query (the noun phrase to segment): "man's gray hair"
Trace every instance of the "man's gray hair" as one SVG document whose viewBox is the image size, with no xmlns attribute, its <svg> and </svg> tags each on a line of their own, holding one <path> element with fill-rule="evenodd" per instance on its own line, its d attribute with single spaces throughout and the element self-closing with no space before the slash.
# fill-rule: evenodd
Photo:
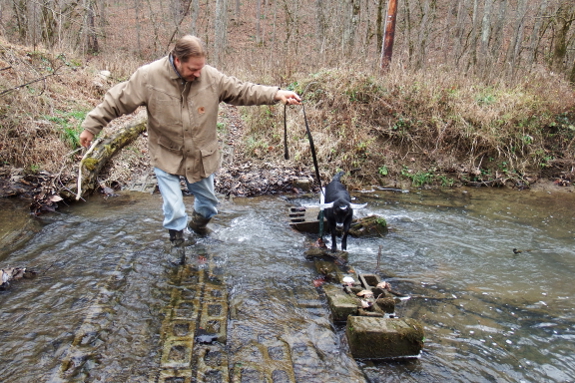
<svg viewBox="0 0 575 383">
<path fill-rule="evenodd" d="M 177 58 L 182 62 L 186 62 L 191 57 L 206 57 L 206 50 L 202 40 L 195 36 L 189 35 L 185 35 L 176 41 L 176 43 L 172 51 L 172 55 Z"/>
</svg>

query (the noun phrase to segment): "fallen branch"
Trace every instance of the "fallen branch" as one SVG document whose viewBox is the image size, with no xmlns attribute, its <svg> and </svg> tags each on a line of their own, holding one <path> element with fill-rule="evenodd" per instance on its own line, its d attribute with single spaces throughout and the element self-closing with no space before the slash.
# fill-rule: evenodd
<svg viewBox="0 0 575 383">
<path fill-rule="evenodd" d="M 89 156 L 97 145 L 101 142 L 102 138 L 98 138 L 90 147 L 86 152 L 82 158 L 79 165 L 77 181 L 77 189 L 76 200 L 80 200 L 82 193 L 82 186 L 81 182 L 82 178 L 82 173 L 83 163 L 85 159 Z"/>
<path fill-rule="evenodd" d="M 55 69 L 53 73 L 50 74 L 34 80 L 24 84 L 15 87 L 10 89 L 5 90 L 1 92 L 0 91 L 0 96 L 2 96 L 13 91 L 18 90 L 24 87 L 40 81 L 42 81 L 52 76 L 54 76 L 58 75 L 57 72 L 62 66 L 59 67 Z"/>
</svg>

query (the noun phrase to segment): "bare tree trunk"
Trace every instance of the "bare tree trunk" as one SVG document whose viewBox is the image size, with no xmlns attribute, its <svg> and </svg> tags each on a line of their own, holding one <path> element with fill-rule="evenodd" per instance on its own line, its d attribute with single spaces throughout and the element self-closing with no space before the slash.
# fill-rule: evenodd
<svg viewBox="0 0 575 383">
<path fill-rule="evenodd" d="M 105 33 L 107 25 L 108 20 L 107 17 L 107 9 L 108 5 L 106 0 L 99 0 L 99 6 L 98 4 L 99 14 L 99 26 L 98 24 L 100 35 L 101 33 L 101 41 L 103 38 L 104 42 L 103 45 L 106 46 L 106 33 Z"/>
<path fill-rule="evenodd" d="M 377 6 L 376 17 L 376 44 L 378 53 L 382 53 L 381 52 L 383 48 L 384 22 L 384 4 L 385 0 L 378 0 Z"/>
<path fill-rule="evenodd" d="M 397 0 L 389 0 L 387 13 L 386 30 L 385 28 L 384 46 L 382 50 L 381 69 L 383 70 L 387 70 L 391 62 L 394 42 L 395 33 L 395 29 L 397 10 Z"/>
<path fill-rule="evenodd" d="M 206 22 L 204 24 L 205 28 L 204 29 L 204 37 L 203 39 L 207 47 L 210 45 L 210 33 L 211 29 L 210 27 L 210 23 Z M 206 0 L 204 16 L 205 20 L 211 20 L 211 9 L 210 11 L 211 6 L 209 6 L 209 0 Z"/>
<path fill-rule="evenodd" d="M 273 26 L 272 39 L 274 47 L 277 45 L 277 32 L 278 6 L 279 0 L 275 0 L 277 1 L 274 1 L 273 22 Z M 276 49 L 272 49 L 271 56 L 271 62 L 274 63 L 276 62 L 276 55 L 278 50 Z"/>
<path fill-rule="evenodd" d="M 316 18 L 317 22 L 316 26 L 317 44 L 319 48 L 318 51 L 323 55 L 325 47 L 327 27 L 326 22 L 324 6 L 324 0 L 316 0 L 315 5 L 316 3 Z"/>
<path fill-rule="evenodd" d="M 355 40 L 355 36 L 359 19 L 360 12 L 361 8 L 360 0 L 349 0 L 349 10 L 348 8 L 349 15 L 346 22 L 346 28 L 343 35 L 342 48 L 343 53 L 347 57 L 351 57 L 353 53 Z"/>
<path fill-rule="evenodd" d="M 197 28 L 197 23 L 199 15 L 199 0 L 192 0 L 191 7 L 191 16 L 190 33 L 196 36 L 200 33 L 199 32 Z"/>
<path fill-rule="evenodd" d="M 299 32 L 300 24 L 300 12 L 301 0 L 294 0 L 295 5 L 294 16 L 294 23 L 295 36 L 300 36 Z M 294 55 L 297 57 L 299 54 L 299 43 L 300 39 L 296 38 L 295 40 L 294 38 Z"/>
<path fill-rule="evenodd" d="M 180 16 L 182 12 L 181 7 L 181 1 L 179 0 L 170 0 L 171 4 L 170 7 L 174 24 L 176 25 L 179 23 L 181 16 Z"/>
<path fill-rule="evenodd" d="M 363 27 L 363 37 L 359 43 L 360 52 L 355 51 L 355 55 L 359 53 L 362 57 L 367 57 L 368 54 L 369 42 L 372 36 L 371 20 L 370 5 L 370 1 L 366 0 L 359 0 L 364 3 L 359 8 L 363 10 L 360 14 L 358 25 L 358 32 Z"/>
<path fill-rule="evenodd" d="M 420 23 L 418 38 L 419 45 L 416 63 L 416 68 L 420 69 L 424 67 L 426 57 L 427 45 L 428 38 L 431 33 L 432 29 L 435 19 L 435 12 L 436 0 L 426 0 L 424 5 L 422 17 Z"/>
<path fill-rule="evenodd" d="M 553 41 L 552 68 L 558 72 L 563 72 L 567 63 L 565 63 L 568 50 L 568 36 L 571 26 L 575 20 L 575 4 L 564 2 L 560 6 L 555 17 L 557 28 Z"/>
<path fill-rule="evenodd" d="M 285 26 L 286 30 L 284 44 L 284 57 L 287 57 L 289 53 L 289 45 L 293 28 L 292 27 L 295 23 L 293 13 L 290 9 L 288 2 L 288 0 L 283 0 L 283 3 L 285 11 L 285 19 L 286 17 Z"/>
<path fill-rule="evenodd" d="M 453 27 L 456 23 L 456 19 L 454 22 L 454 18 L 457 14 L 457 7 L 459 3 L 459 0 L 452 0 L 451 4 L 447 10 L 448 13 L 445 22 L 443 26 L 443 31 L 441 39 L 439 46 L 440 52 L 444 53 L 443 54 L 443 62 L 446 63 L 449 61 L 449 54 L 453 49 L 453 42 L 451 38 Z"/>
<path fill-rule="evenodd" d="M 540 43 L 541 39 L 540 32 L 543 21 L 543 15 L 545 14 L 548 4 L 548 0 L 543 0 L 539 8 L 535 19 L 535 23 L 532 31 L 530 45 L 530 56 L 528 62 L 532 67 L 536 63 L 538 47 Z"/>
<path fill-rule="evenodd" d="M 519 0 L 518 8 L 516 18 L 516 23 L 514 29 L 514 34 L 510 42 L 509 47 L 507 54 L 508 72 L 512 78 L 516 72 L 516 66 L 519 59 L 519 55 L 521 51 L 521 46 L 523 42 L 523 37 L 527 4 L 527 0 Z"/>
<path fill-rule="evenodd" d="M 141 26 L 139 21 L 140 13 L 140 0 L 134 0 L 134 7 L 136 24 L 137 52 L 137 53 L 140 57 L 142 52 L 141 39 Z"/>
<path fill-rule="evenodd" d="M 214 61 L 217 66 L 223 58 L 226 41 L 227 15 L 227 0 L 216 0 L 215 28 L 214 51 Z"/>
<path fill-rule="evenodd" d="M 18 33 L 20 43 L 25 43 L 28 35 L 28 9 L 26 0 L 13 0 L 13 8 L 16 21 L 16 26 Z"/>
<path fill-rule="evenodd" d="M 154 40 L 153 38 L 154 46 L 154 54 L 156 54 L 160 51 L 159 44 L 158 44 L 160 40 L 159 35 L 158 21 L 152 8 L 151 0 L 147 0 L 147 2 L 154 32 Z"/>
<path fill-rule="evenodd" d="M 486 73 L 486 68 L 488 68 L 492 62 L 489 52 L 489 45 L 491 37 L 491 14 L 492 10 L 493 0 L 486 0 L 484 10 L 482 22 L 481 33 L 481 44 L 479 66 L 480 66 L 479 70 L 483 73 Z"/>
<path fill-rule="evenodd" d="M 479 13 L 479 7 L 478 0 L 473 0 L 473 8 L 471 29 L 470 38 L 470 59 L 468 63 L 467 70 L 471 68 L 476 66 L 477 62 L 477 44 L 478 40 L 479 18 L 480 20 Z"/>
<path fill-rule="evenodd" d="M 412 36 L 413 32 L 413 27 L 412 14 L 411 9 L 410 0 L 405 0 L 405 10 L 406 18 L 405 16 L 406 24 L 406 39 L 408 46 L 408 61 L 411 63 L 415 53 L 414 40 Z M 388 4 L 388 8 L 386 24 L 386 29 L 389 24 L 390 13 L 389 9 L 391 5 L 391 0 L 389 0 Z M 387 28 L 386 30 L 386 35 L 387 37 Z M 382 61 L 382 68 L 383 66 L 383 59 Z M 385 47 L 383 51 L 385 53 Z M 385 41 L 385 36 L 384 41 L 385 45 Z"/>
<path fill-rule="evenodd" d="M 38 3 L 34 2 L 33 4 L 32 2 L 32 43 L 34 51 L 36 51 L 37 47 L 37 28 L 38 24 L 37 19 L 37 7 Z M 44 29 L 40 28 L 41 32 L 44 31 L 42 30 Z"/>
<path fill-rule="evenodd" d="M 456 44 L 454 62 L 457 68 L 459 66 L 460 62 L 467 48 L 467 37 L 465 25 L 465 17 L 467 13 L 468 8 L 469 0 L 461 0 L 458 5 L 456 26 L 455 29 L 455 38 Z"/>
<path fill-rule="evenodd" d="M 93 0 L 88 0 L 86 12 L 87 12 L 87 45 L 89 53 L 97 53 L 99 50 L 97 31 L 95 25 L 95 11 L 94 13 L 95 1 Z"/>
<path fill-rule="evenodd" d="M 256 44 L 261 44 L 261 0 L 256 0 Z"/>
<path fill-rule="evenodd" d="M 268 0 L 262 0 L 264 1 L 262 14 L 261 15 L 262 20 L 266 20 L 266 22 L 264 22 L 261 28 L 261 40 L 264 45 L 265 45 L 266 39 L 266 34 L 267 14 Z"/>
<path fill-rule="evenodd" d="M 494 62 L 499 62 L 500 56 L 505 56 L 501 51 L 501 47 L 503 43 L 503 38 L 504 32 L 503 32 L 505 21 L 507 18 L 508 0 L 501 0 L 499 7 L 497 23 L 496 24 L 493 31 L 492 36 L 494 36 L 491 45 L 491 55 L 494 59 Z"/>
</svg>

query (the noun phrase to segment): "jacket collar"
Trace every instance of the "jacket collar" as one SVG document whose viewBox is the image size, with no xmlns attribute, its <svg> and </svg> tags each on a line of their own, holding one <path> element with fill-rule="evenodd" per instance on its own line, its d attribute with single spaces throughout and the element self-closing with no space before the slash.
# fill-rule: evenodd
<svg viewBox="0 0 575 383">
<path fill-rule="evenodd" d="M 168 60 L 173 71 L 171 71 L 170 79 L 176 80 L 179 79 L 183 82 L 181 83 L 186 83 L 186 80 L 181 76 L 176 67 L 174 63 L 174 59 L 171 53 L 168 56 Z"/>
</svg>

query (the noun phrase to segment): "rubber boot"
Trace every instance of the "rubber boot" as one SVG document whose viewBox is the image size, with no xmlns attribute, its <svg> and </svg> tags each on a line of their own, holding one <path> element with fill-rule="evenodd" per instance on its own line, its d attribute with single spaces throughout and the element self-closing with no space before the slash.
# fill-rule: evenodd
<svg viewBox="0 0 575 383">
<path fill-rule="evenodd" d="M 175 230 L 169 229 L 169 233 L 170 241 L 171 242 L 173 247 L 179 247 L 188 246 L 194 244 L 194 241 L 189 238 L 186 237 L 188 237 L 190 233 L 188 229 L 187 228 L 183 230 Z"/>
<path fill-rule="evenodd" d="M 206 227 L 209 222 L 210 222 L 211 218 L 206 218 L 201 215 L 195 211 L 193 211 L 191 220 L 189 224 L 189 228 L 199 235 L 204 236 L 208 235 L 212 231 Z"/>
</svg>

